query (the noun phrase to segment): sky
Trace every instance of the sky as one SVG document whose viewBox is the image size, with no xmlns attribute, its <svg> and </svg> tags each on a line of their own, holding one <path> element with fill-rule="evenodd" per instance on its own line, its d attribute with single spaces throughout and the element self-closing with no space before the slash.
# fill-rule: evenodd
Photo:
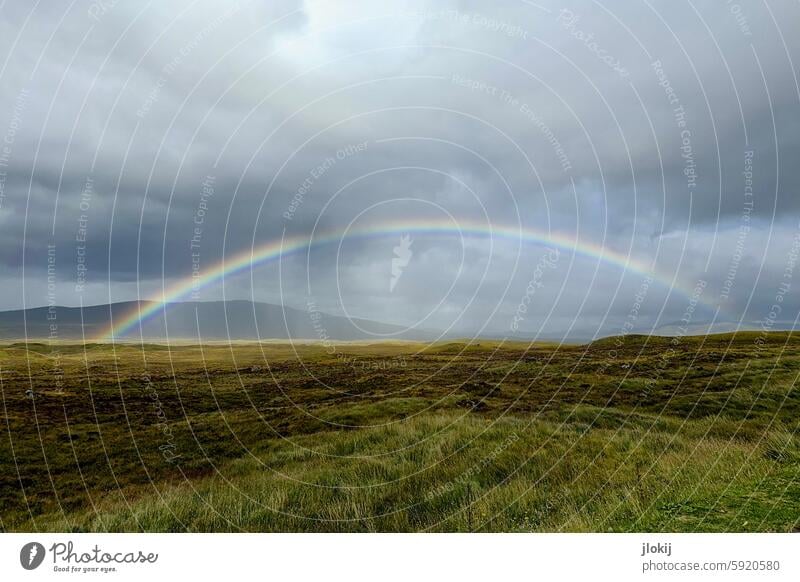
<svg viewBox="0 0 800 582">
<path fill-rule="evenodd" d="M 793 327 L 800 309 L 800 273 L 795 270 L 800 244 L 800 86 L 798 82 L 800 3 L 732 1 L 540 2 L 294 0 L 132 2 L 128 0 L 8 1 L 0 7 L 0 310 L 53 304 L 74 306 L 163 297 L 169 288 L 191 289 L 173 300 L 249 299 L 363 319 L 463 334 L 608 334 L 709 325 Z M 285 240 L 297 246 L 220 278 L 218 264 Z"/>
</svg>

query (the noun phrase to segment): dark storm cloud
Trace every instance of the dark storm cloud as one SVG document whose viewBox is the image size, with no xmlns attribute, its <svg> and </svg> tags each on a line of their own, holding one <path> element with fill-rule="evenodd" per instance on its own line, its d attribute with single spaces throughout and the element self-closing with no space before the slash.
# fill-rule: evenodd
<svg viewBox="0 0 800 582">
<path fill-rule="evenodd" d="M 9 286 L 26 271 L 26 301 L 39 304 L 49 244 L 57 246 L 61 303 L 121 300 L 160 290 L 163 281 L 192 275 L 192 237 L 197 235 L 202 266 L 279 236 L 342 229 L 372 204 L 405 221 L 445 217 L 569 233 L 645 262 L 654 259 L 661 273 L 688 286 L 707 279 L 712 296 L 728 285 L 726 317 L 761 318 L 786 267 L 787 245 L 799 226 L 800 93 L 792 61 L 800 52 L 787 24 L 797 20 L 797 6 L 707 2 L 653 4 L 481 2 L 241 2 L 224 6 L 209 1 L 143 5 L 124 2 L 6 3 L 0 11 L 3 53 L 0 132 L 16 126 L 3 179 L 0 256 Z M 347 242 L 346 264 L 334 269 L 337 258 L 326 248 L 259 270 L 253 291 L 247 276 L 226 283 L 226 295 L 303 304 L 308 280 L 324 308 L 376 319 L 414 322 L 438 305 L 429 325 L 505 328 L 543 248 L 499 243 L 491 255 L 480 240 L 468 248 L 422 238 L 404 284 L 389 294 L 387 283 L 395 239 Z M 630 309 L 640 277 L 580 256 L 565 257 L 540 295 L 542 319 L 555 304 L 552 325 L 559 328 L 581 305 L 584 322 L 620 321 Z M 82 296 L 74 292 L 79 246 L 90 266 Z M 670 298 L 661 322 L 679 318 L 687 300 Z M 667 297 L 666 288 L 650 293 L 649 326 Z M 23 296 L 16 291 L 4 298 L 5 307 L 20 306 Z M 336 155 L 359 144 L 367 144 L 355 154 Z M 370 209 L 363 220 L 383 219 Z"/>
</svg>

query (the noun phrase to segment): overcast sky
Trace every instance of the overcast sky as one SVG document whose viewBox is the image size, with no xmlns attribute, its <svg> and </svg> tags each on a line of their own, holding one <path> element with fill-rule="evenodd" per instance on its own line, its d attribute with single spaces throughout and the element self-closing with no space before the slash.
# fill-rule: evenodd
<svg viewBox="0 0 800 582">
<path fill-rule="evenodd" d="M 800 62 L 800 4 L 795 2 L 675 1 L 610 2 L 269 0 L 237 2 L 96 0 L 9 0 L 0 7 L 0 308 L 92 304 L 152 297 L 179 280 L 205 273 L 220 260 L 286 236 L 318 237 L 321 232 L 345 235 L 199 290 L 199 299 L 251 299 L 303 308 L 311 296 L 322 311 L 386 322 L 465 332 L 507 332 L 512 323 L 530 333 L 575 329 L 608 332 L 672 325 L 688 315 L 691 324 L 771 320 L 791 326 L 800 310 L 800 274 L 792 268 L 800 246 L 800 93 L 794 61 Z M 561 247 L 556 261 L 546 245 L 519 238 L 457 233 L 466 224 L 504 233 L 536 230 L 632 259 L 629 267 Z M 447 232 L 412 232 L 412 226 L 432 222 L 451 227 Z M 637 265 L 652 265 L 653 284 Z M 349 235 L 370 229 L 380 233 L 368 238 Z M 380 236 L 388 221 L 402 226 Z M 410 244 L 400 242 L 407 224 Z"/>
</svg>

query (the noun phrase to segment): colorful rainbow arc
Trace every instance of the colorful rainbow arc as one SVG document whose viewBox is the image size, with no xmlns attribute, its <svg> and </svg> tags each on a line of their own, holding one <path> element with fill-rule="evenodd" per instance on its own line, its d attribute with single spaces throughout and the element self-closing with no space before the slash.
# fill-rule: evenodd
<svg viewBox="0 0 800 582">
<path fill-rule="evenodd" d="M 417 221 L 411 222 L 399 222 L 382 223 L 359 229 L 350 229 L 324 234 L 311 239 L 307 236 L 296 236 L 270 241 L 260 246 L 242 252 L 231 258 L 221 261 L 206 271 L 201 277 L 189 276 L 178 281 L 163 292 L 161 296 L 144 305 L 140 304 L 98 336 L 98 340 L 112 340 L 123 336 L 168 304 L 219 281 L 260 265 L 279 260 L 311 248 L 339 243 L 342 239 L 382 237 L 401 234 L 460 236 L 464 238 L 495 238 L 534 245 L 557 248 L 564 251 L 595 259 L 654 280 L 686 297 L 715 310 L 718 306 L 693 295 L 695 291 L 675 284 L 671 278 L 655 273 L 652 265 L 594 243 L 581 241 L 565 234 L 527 229 L 500 227 L 471 222 L 433 221 Z"/>
</svg>

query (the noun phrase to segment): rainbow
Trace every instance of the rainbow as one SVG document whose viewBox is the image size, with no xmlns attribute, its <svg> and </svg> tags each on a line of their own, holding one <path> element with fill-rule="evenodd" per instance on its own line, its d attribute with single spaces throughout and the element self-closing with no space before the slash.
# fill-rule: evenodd
<svg viewBox="0 0 800 582">
<path fill-rule="evenodd" d="M 634 272 L 644 277 L 648 277 L 683 296 L 697 301 L 713 310 L 717 309 L 717 305 L 696 296 L 693 289 L 683 287 L 667 276 L 656 273 L 653 265 L 595 243 L 583 241 L 564 233 L 548 232 L 527 228 L 498 227 L 477 222 L 429 221 L 416 220 L 412 222 L 397 221 L 381 223 L 362 228 L 357 228 L 328 232 L 315 237 L 304 236 L 282 237 L 241 252 L 229 259 L 224 259 L 207 270 L 200 277 L 190 276 L 180 279 L 148 303 L 140 303 L 118 321 L 114 322 L 95 339 L 102 341 L 112 340 L 123 337 L 145 320 L 164 308 L 167 304 L 178 301 L 199 290 L 258 266 L 277 261 L 313 248 L 340 243 L 344 239 L 371 238 L 409 234 L 428 236 L 460 236 L 464 238 L 498 239 L 558 249 L 613 265 L 627 272 Z"/>
</svg>

